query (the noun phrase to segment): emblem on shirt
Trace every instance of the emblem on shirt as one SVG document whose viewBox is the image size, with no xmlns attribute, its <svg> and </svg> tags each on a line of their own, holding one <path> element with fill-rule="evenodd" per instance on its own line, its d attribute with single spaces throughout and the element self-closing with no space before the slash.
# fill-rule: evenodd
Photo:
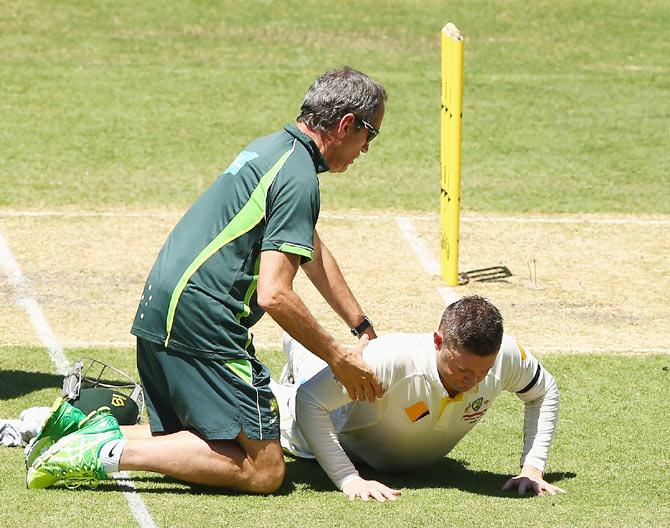
<svg viewBox="0 0 670 528">
<path fill-rule="evenodd" d="M 408 407 L 404 409 L 404 410 L 410 421 L 414 423 L 421 419 L 430 414 L 427 404 L 423 401 L 419 401 Z"/>
<path fill-rule="evenodd" d="M 471 407 L 473 411 L 479 411 L 480 407 L 481 408 L 483 401 L 483 397 L 478 398 L 478 399 L 471 403 Z"/>
<path fill-rule="evenodd" d="M 480 397 L 468 404 L 462 416 L 463 420 L 471 424 L 475 424 L 487 411 L 490 400 Z"/>
</svg>

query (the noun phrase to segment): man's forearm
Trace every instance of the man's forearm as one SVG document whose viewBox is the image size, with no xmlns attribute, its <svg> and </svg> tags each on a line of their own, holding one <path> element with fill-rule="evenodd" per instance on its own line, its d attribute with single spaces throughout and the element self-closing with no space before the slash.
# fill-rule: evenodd
<svg viewBox="0 0 670 528">
<path fill-rule="evenodd" d="M 321 466 L 338 489 L 342 490 L 344 484 L 360 476 L 358 472 L 344 451 L 340 444 L 329 412 L 351 401 L 351 400 L 336 382 L 332 378 L 332 370 L 325 369 L 297 389 L 295 405 L 295 420 Z"/>
<path fill-rule="evenodd" d="M 310 280 L 331 307 L 350 328 L 357 326 L 363 321 L 364 313 L 344 277 L 334 257 L 315 232 L 315 247 L 314 260 L 301 266 Z"/>
<path fill-rule="evenodd" d="M 541 394 L 533 400 L 525 401 L 524 422 L 524 446 L 521 461 L 522 466 L 530 465 L 540 471 L 544 471 L 558 418 L 559 402 L 559 393 L 554 379 L 548 372 L 544 370 L 541 390 Z"/>
<path fill-rule="evenodd" d="M 367 338 L 359 340 L 357 344 L 350 347 L 339 345 L 335 340 L 316 320 L 300 298 L 293 290 L 292 282 L 298 267 L 299 259 L 296 255 L 289 255 L 276 251 L 266 251 L 261 253 L 257 294 L 257 303 L 293 337 L 310 351 L 328 363 L 353 399 L 366 399 L 371 402 L 383 394 L 382 388 L 369 366 L 362 361 L 361 352 L 367 344 Z"/>
<path fill-rule="evenodd" d="M 329 364 L 340 359 L 346 353 L 333 337 L 317 321 L 305 305 L 300 297 L 292 290 L 285 290 L 273 305 L 266 308 L 268 314 L 290 335 L 306 348 Z"/>
</svg>

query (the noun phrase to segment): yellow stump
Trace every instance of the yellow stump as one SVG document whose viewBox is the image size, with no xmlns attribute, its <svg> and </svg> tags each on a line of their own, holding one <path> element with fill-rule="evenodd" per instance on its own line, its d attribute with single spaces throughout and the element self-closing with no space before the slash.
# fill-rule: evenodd
<svg viewBox="0 0 670 528">
<path fill-rule="evenodd" d="M 440 256 L 442 277 L 450 287 L 458 285 L 458 259 L 460 204 L 461 148 L 463 76 L 463 38 L 458 29 L 453 23 L 448 23 L 441 31 L 441 77 L 442 81 L 441 106 L 441 147 L 440 151 L 441 175 L 440 209 L 441 237 L 441 252 Z"/>
</svg>

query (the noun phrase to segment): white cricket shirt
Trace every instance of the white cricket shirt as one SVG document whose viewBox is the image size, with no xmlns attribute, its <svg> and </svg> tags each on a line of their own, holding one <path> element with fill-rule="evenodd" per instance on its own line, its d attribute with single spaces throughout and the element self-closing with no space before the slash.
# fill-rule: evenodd
<svg viewBox="0 0 670 528">
<path fill-rule="evenodd" d="M 450 398 L 439 377 L 432 333 L 422 334 L 392 334 L 372 340 L 364 351 L 364 358 L 376 373 L 385 390 L 384 396 L 371 403 L 351 400 L 346 390 L 334 377 L 328 366 L 299 385 L 272 386 L 281 405 L 282 446 L 299 457 L 315 456 L 324 470 L 339 489 L 358 474 L 345 451 L 381 471 L 413 470 L 430 465 L 445 456 L 486 414 L 497 396 L 504 390 L 516 393 L 525 403 L 524 446 L 521 462 L 544 470 L 558 414 L 558 392 L 554 379 L 533 356 L 518 346 L 512 338 L 505 335 L 495 363 L 483 381 L 470 390 Z M 294 342 L 293 362 L 312 355 Z"/>
</svg>

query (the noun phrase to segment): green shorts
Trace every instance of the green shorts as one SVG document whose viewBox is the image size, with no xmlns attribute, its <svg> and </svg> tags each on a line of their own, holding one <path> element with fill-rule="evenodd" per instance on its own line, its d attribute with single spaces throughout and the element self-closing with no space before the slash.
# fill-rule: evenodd
<svg viewBox="0 0 670 528">
<path fill-rule="evenodd" d="M 161 345 L 137 337 L 137 365 L 143 387 L 151 430 L 155 433 L 172 433 L 183 430 L 196 430 L 208 440 L 235 439 L 242 430 L 250 439 L 266 440 L 279 439 L 279 414 L 276 400 L 269 386 L 270 374 L 268 369 L 253 356 L 247 361 L 229 361 L 196 356 L 167 350 Z"/>
</svg>

